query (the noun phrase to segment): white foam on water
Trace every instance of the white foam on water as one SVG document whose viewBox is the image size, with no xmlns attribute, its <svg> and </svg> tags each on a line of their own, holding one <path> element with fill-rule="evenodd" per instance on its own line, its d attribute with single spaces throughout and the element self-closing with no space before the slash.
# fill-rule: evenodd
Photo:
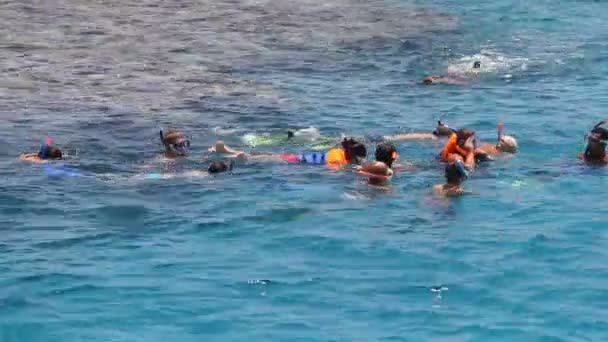
<svg viewBox="0 0 608 342">
<path fill-rule="evenodd" d="M 457 60 L 450 63 L 447 70 L 448 74 L 461 77 L 474 77 L 486 74 L 510 75 L 514 72 L 527 70 L 529 61 L 527 58 L 505 56 L 489 50 L 482 50 L 481 52 L 470 56 L 465 56 Z M 475 61 L 479 61 L 481 64 L 480 68 L 475 69 L 473 66 Z"/>
</svg>

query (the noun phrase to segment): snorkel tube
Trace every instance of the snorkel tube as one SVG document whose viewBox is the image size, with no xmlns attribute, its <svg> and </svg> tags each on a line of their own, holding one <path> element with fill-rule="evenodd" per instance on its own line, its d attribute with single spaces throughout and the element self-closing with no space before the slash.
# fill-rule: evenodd
<svg viewBox="0 0 608 342">
<path fill-rule="evenodd" d="M 497 128 L 497 140 L 499 144 L 501 140 L 503 135 L 503 125 L 502 123 L 498 123 Z"/>
</svg>

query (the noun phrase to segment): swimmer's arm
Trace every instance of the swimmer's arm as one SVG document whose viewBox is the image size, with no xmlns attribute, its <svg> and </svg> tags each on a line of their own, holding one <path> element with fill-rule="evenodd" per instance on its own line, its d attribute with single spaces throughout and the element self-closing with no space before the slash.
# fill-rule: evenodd
<svg viewBox="0 0 608 342">
<path fill-rule="evenodd" d="M 409 163 L 405 165 L 401 164 L 395 165 L 394 164 L 392 168 L 394 172 L 406 171 L 416 171 L 419 169 L 413 164 Z"/>
<path fill-rule="evenodd" d="M 246 161 L 251 161 L 272 162 L 284 162 L 280 155 L 272 154 L 247 154 L 243 153 L 240 155 L 236 156 L 237 160 Z"/>
<path fill-rule="evenodd" d="M 357 168 L 358 170 L 377 175 L 390 176 L 392 176 L 391 172 L 393 171 L 385 164 L 383 163 L 382 162 L 380 166 L 380 162 L 371 162 L 363 165 Z"/>
<path fill-rule="evenodd" d="M 185 177 L 198 178 L 205 177 L 209 176 L 209 173 L 205 171 L 194 170 L 192 171 L 188 171 L 183 173 L 184 178 Z"/>
<path fill-rule="evenodd" d="M 26 161 L 36 163 L 46 163 L 46 160 L 38 158 L 38 154 L 32 153 L 30 154 L 24 154 L 20 155 L 19 159 L 22 161 Z"/>
<path fill-rule="evenodd" d="M 475 167 L 475 153 L 472 151 L 471 151 L 466 154 L 466 155 L 464 163 L 465 167 L 470 171 L 472 171 Z"/>
<path fill-rule="evenodd" d="M 444 84 L 459 85 L 464 85 L 468 83 L 460 80 L 447 78 L 442 80 Z"/>
<path fill-rule="evenodd" d="M 393 135 L 383 136 L 384 140 L 389 141 L 396 141 L 419 140 L 437 140 L 438 138 L 434 134 L 430 133 L 403 133 L 405 134 L 401 134 Z"/>
</svg>

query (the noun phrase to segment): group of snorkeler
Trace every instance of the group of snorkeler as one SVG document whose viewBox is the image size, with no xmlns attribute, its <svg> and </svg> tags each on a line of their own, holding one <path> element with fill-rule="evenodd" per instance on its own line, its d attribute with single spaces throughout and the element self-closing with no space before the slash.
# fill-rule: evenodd
<svg viewBox="0 0 608 342">
<path fill-rule="evenodd" d="M 314 152 L 298 154 L 287 154 L 247 153 L 229 147 L 222 141 L 218 141 L 208 149 L 209 152 L 223 155 L 231 161 L 215 160 L 208 165 L 206 173 L 217 174 L 232 171 L 235 160 L 241 162 L 252 161 L 281 162 L 293 164 L 325 165 L 333 169 L 341 169 L 352 164 L 357 174 L 368 179 L 370 185 L 383 185 L 391 179 L 397 170 L 405 168 L 395 164 L 399 156 L 392 142 L 418 140 L 427 140 L 448 139 L 438 155 L 438 159 L 445 164 L 445 173 L 446 183 L 435 186 L 434 193 L 449 196 L 467 193 L 461 186 L 475 168 L 477 163 L 493 160 L 505 153 L 514 154 L 518 149 L 516 138 L 502 133 L 502 124 L 498 125 L 497 143 L 479 143 L 474 131 L 466 128 L 454 129 L 439 121 L 434 131 L 430 133 L 408 133 L 363 139 L 343 138 L 336 147 L 323 152 Z M 580 159 L 592 164 L 608 165 L 606 150 L 608 139 L 608 129 L 602 127 L 608 120 L 604 120 L 595 125 L 586 136 L 586 150 L 578 155 Z M 164 149 L 164 158 L 174 159 L 187 156 L 191 143 L 184 133 L 178 130 L 169 130 L 165 132 L 161 130 L 159 136 Z M 20 155 L 20 160 L 41 163 L 53 160 L 60 160 L 64 157 L 60 149 L 52 144 L 52 140 L 48 138 L 37 153 Z M 367 161 L 367 149 L 364 143 L 377 143 L 373 161 Z M 292 136 L 292 132 L 287 132 L 288 138 Z"/>
</svg>

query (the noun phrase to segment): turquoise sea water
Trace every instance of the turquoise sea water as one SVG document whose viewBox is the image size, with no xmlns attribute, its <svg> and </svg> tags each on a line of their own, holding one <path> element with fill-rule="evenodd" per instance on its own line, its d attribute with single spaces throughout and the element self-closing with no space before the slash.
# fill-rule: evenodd
<svg viewBox="0 0 608 342">
<path fill-rule="evenodd" d="M 606 250 L 604 190 L 607 170 L 582 166 L 577 160 L 585 132 L 606 115 L 608 8 L 600 1 L 369 1 L 174 1 L 67 1 L 52 4 L 36 1 L 2 2 L 0 105 L 0 230 L 0 341 L 607 341 Z M 237 166 L 233 175 L 164 178 L 135 176 L 143 171 L 160 173 L 158 128 L 181 127 L 192 138 L 192 155 L 174 167 L 173 173 L 205 168 L 210 158 L 204 152 L 218 137 L 240 149 L 245 132 L 277 134 L 289 127 L 318 127 L 324 135 L 397 133 L 403 131 L 429 131 L 440 118 L 457 127 L 473 127 L 484 140 L 494 140 L 497 121 L 520 142 L 520 154 L 480 167 L 464 185 L 477 195 L 447 201 L 431 197 L 430 186 L 443 181 L 442 168 L 433 161 L 441 143 L 398 143 L 400 158 L 415 164 L 418 171 L 398 173 L 388 190 L 371 189 L 351 173 L 308 167 L 254 163 Z M 71 167 L 90 177 L 63 177 L 46 173 L 42 167 L 17 161 L 19 152 L 35 151 L 47 135 L 72 156 Z M 420 87 L 410 83 L 431 73 L 465 75 L 473 60 L 482 60 L 482 74 L 468 85 Z M 299 152 L 303 146 L 263 146 L 262 152 Z"/>
</svg>

